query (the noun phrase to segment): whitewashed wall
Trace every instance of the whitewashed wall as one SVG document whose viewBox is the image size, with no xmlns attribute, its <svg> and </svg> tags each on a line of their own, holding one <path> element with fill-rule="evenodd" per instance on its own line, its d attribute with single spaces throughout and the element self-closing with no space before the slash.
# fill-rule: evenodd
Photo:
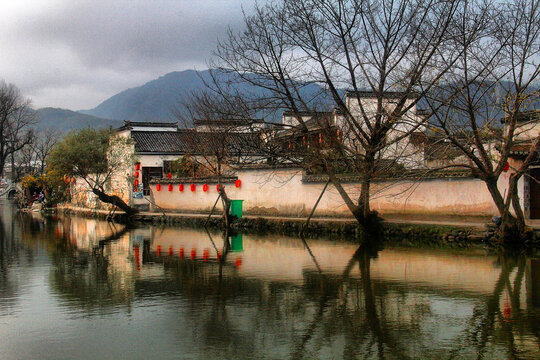
<svg viewBox="0 0 540 360">
<path fill-rule="evenodd" d="M 440 214 L 449 215 L 482 215 L 486 216 L 498 214 L 496 208 L 486 187 L 482 181 L 470 178 L 438 178 L 413 182 L 409 181 L 377 182 L 372 185 L 373 190 L 371 208 L 382 213 Z M 232 184 L 226 184 L 226 190 L 230 198 L 243 200 L 244 213 L 291 216 L 300 216 L 309 214 L 325 183 L 303 183 L 301 170 L 290 169 L 272 170 L 240 170 L 237 177 L 242 181 L 239 189 Z M 164 209 L 187 212 L 210 211 L 218 195 L 215 183 L 209 183 L 208 191 L 204 192 L 202 183 L 196 184 L 196 191 L 192 192 L 189 183 L 184 184 L 184 192 L 178 190 L 178 183 L 173 181 L 173 191 L 168 191 L 168 182 L 162 183 L 161 191 L 156 191 L 156 185 L 151 186 L 152 197 L 155 204 Z M 330 185 L 317 208 L 316 215 L 335 216 L 351 216 L 340 196 L 332 185 Z M 346 189 L 354 197 L 359 195 L 360 184 L 345 184 Z M 503 175 L 500 182 L 502 187 L 505 182 Z"/>
</svg>

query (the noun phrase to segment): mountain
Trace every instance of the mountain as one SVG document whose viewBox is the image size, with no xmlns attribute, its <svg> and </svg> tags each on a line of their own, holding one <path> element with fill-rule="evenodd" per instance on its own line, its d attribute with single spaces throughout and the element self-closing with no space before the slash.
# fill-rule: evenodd
<svg viewBox="0 0 540 360">
<path fill-rule="evenodd" d="M 136 121 L 176 121 L 173 111 L 187 114 L 182 104 L 192 92 L 205 90 L 205 83 L 211 83 L 211 75 L 209 70 L 201 71 L 187 70 L 185 71 L 169 73 L 138 87 L 128 89 L 117 94 L 106 100 L 93 109 L 78 111 L 81 113 L 109 119 L 118 119 Z M 321 88 L 315 84 L 306 84 L 301 91 L 303 96 L 310 98 L 316 98 L 321 92 Z M 239 91 L 252 94 L 264 94 L 265 91 L 248 84 L 242 83 L 233 86 Z M 233 75 L 222 72 L 218 74 L 220 81 L 227 82 L 233 82 Z"/>
<path fill-rule="evenodd" d="M 69 132 L 70 130 L 88 127 L 107 127 L 112 126 L 113 128 L 122 126 L 122 121 L 116 120 L 105 119 L 65 109 L 47 107 L 36 110 L 35 113 L 38 121 L 35 127 L 37 130 L 52 129 L 60 131 L 62 133 Z"/>
<path fill-rule="evenodd" d="M 106 100 L 93 109 L 78 111 L 81 113 L 109 119 L 119 119 L 135 121 L 168 121 L 175 120 L 172 111 L 179 103 L 182 97 L 187 95 L 191 91 L 204 88 L 204 83 L 198 75 L 198 72 L 193 70 L 187 70 L 180 72 L 172 72 L 158 78 L 138 87 L 128 89 L 117 94 Z M 209 74 L 208 70 L 200 73 L 204 78 L 208 79 Z"/>
</svg>

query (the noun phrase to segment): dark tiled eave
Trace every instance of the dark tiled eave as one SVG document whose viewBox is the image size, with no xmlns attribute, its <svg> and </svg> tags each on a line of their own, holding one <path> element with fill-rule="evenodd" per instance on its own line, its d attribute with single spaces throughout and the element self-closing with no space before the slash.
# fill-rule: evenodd
<svg viewBox="0 0 540 360">
<path fill-rule="evenodd" d="M 383 98 L 388 99 L 399 99 L 404 97 L 409 98 L 416 98 L 419 96 L 409 92 L 409 93 L 398 91 L 386 91 L 382 93 Z M 350 98 L 354 97 L 367 98 L 378 98 L 379 94 L 375 92 L 371 91 L 347 91 L 345 96 Z"/>
<path fill-rule="evenodd" d="M 117 131 L 128 130 L 133 128 L 134 127 L 154 127 L 163 128 L 174 129 L 178 129 L 178 124 L 175 122 L 142 122 L 128 121 L 124 121 L 124 124 L 120 127 L 115 130 Z"/>
</svg>

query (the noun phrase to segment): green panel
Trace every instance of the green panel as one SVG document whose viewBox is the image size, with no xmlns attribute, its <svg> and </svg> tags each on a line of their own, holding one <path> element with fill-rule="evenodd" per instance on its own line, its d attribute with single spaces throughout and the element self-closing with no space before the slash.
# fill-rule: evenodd
<svg viewBox="0 0 540 360">
<path fill-rule="evenodd" d="M 231 200 L 231 208 L 230 212 L 232 216 L 236 216 L 238 218 L 242 218 L 243 212 L 243 200 Z"/>
<path fill-rule="evenodd" d="M 234 252 L 239 252 L 243 251 L 243 235 L 241 234 L 238 234 L 231 236 L 231 251 Z"/>
</svg>

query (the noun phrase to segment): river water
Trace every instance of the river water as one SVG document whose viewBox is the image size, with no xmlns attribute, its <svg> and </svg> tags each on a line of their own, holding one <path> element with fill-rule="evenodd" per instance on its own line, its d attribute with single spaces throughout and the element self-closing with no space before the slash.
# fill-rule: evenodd
<svg viewBox="0 0 540 360">
<path fill-rule="evenodd" d="M 221 234 L 192 229 L 153 227 L 130 229 L 100 221 L 73 217 L 44 218 L 38 215 L 15 214 L 5 203 L 0 210 L 0 359 L 366 359 L 485 359 L 540 359 L 540 260 L 520 252 L 488 254 L 479 250 L 447 250 L 388 247 L 381 250 L 360 248 L 353 243 L 328 239 L 306 240 L 278 235 L 262 236 L 239 234 L 225 240 Z"/>
</svg>

